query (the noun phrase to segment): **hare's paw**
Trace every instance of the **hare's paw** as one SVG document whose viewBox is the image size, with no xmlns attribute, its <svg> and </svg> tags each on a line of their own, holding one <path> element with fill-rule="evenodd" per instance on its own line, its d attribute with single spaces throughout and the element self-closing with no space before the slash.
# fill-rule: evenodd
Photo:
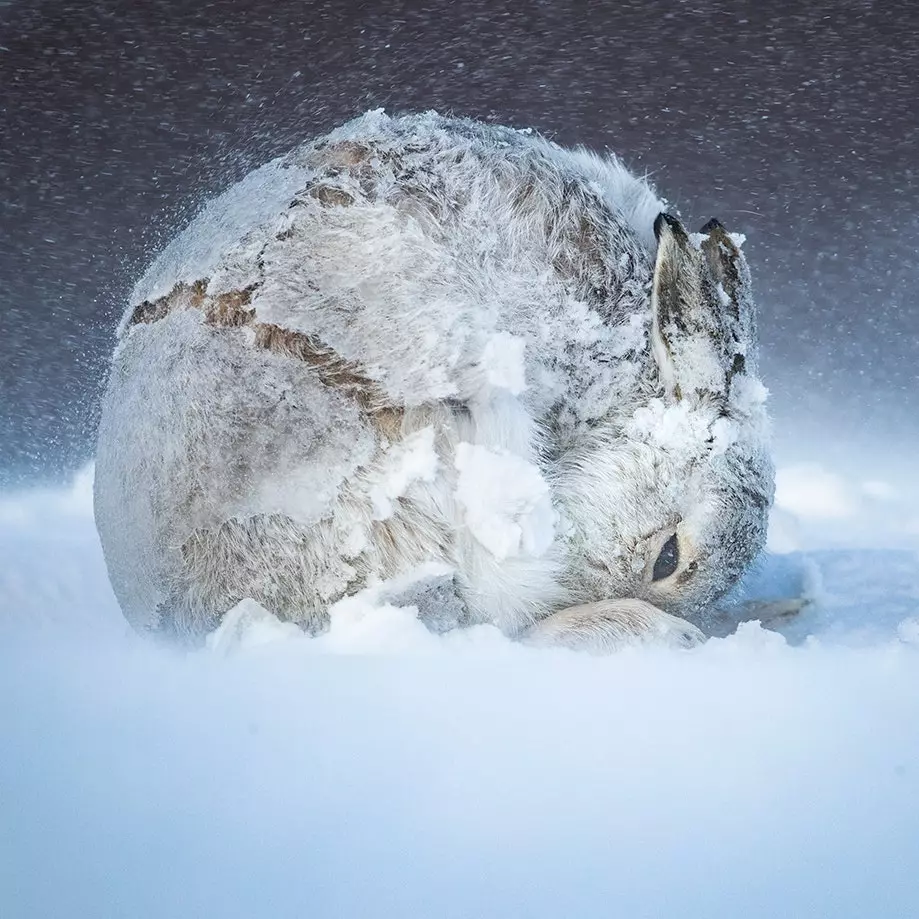
<svg viewBox="0 0 919 919">
<path fill-rule="evenodd" d="M 564 609 L 536 623 L 524 633 L 521 639 L 524 643 L 543 647 L 558 646 L 600 654 L 612 652 L 628 645 L 641 644 L 656 644 L 679 648 L 690 648 L 705 641 L 703 633 L 689 622 L 666 613 L 649 603 L 635 598 L 594 602 Z"/>
</svg>

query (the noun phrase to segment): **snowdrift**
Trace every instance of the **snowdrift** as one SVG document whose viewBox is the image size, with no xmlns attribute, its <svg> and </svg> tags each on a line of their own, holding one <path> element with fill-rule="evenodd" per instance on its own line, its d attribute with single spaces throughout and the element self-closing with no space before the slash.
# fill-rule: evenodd
<svg viewBox="0 0 919 919">
<path fill-rule="evenodd" d="M 853 484 L 818 467 L 795 467 L 780 473 L 774 549 L 744 587 L 747 596 L 806 595 L 816 601 L 779 635 L 752 624 L 690 652 L 642 648 L 603 658 L 517 647 L 487 627 L 436 638 L 405 611 L 362 603 L 342 604 L 327 635 L 314 641 L 264 624 L 198 653 L 180 653 L 147 645 L 128 631 L 108 586 L 91 515 L 91 470 L 80 475 L 71 488 L 0 495 L 0 915 L 5 917 L 504 916 L 904 916 L 919 912 L 919 566 L 908 513 L 879 483 Z M 894 548 L 878 537 L 887 518 Z"/>
</svg>

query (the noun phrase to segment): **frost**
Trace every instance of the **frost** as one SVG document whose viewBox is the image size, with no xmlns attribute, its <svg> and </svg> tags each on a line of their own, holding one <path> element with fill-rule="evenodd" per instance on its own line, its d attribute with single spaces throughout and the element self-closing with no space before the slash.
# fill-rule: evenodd
<svg viewBox="0 0 919 919">
<path fill-rule="evenodd" d="M 731 386 L 732 407 L 735 413 L 746 418 L 764 419 L 763 409 L 770 393 L 768 388 L 759 380 L 746 374 L 733 378 Z"/>
<path fill-rule="evenodd" d="M 225 276 L 224 289 L 242 289 L 254 280 L 249 265 L 252 254 L 258 251 L 262 238 L 283 212 L 296 191 L 307 182 L 308 172 L 277 159 L 252 172 L 217 198 L 208 202 L 189 228 L 174 238 L 137 284 L 131 294 L 131 305 L 165 296 L 178 282 L 190 283 L 212 277 L 219 267 Z"/>
<path fill-rule="evenodd" d="M 536 466 L 507 451 L 496 452 L 479 445 L 459 443 L 456 453 L 456 467 L 459 473 L 455 496 L 464 509 L 465 524 L 476 539 L 499 560 L 520 555 L 542 557 L 554 539 L 555 516 L 547 484 Z"/>
<path fill-rule="evenodd" d="M 427 427 L 408 436 L 403 440 L 390 446 L 386 452 L 381 470 L 374 472 L 371 480 L 370 495 L 373 505 L 374 519 L 385 520 L 393 514 L 393 500 L 406 494 L 410 486 L 417 481 L 432 482 L 437 474 L 438 458 L 434 446 L 434 428 Z"/>
<path fill-rule="evenodd" d="M 518 395 L 526 390 L 525 361 L 526 340 L 508 333 L 497 333 L 487 342 L 482 359 L 488 381 L 492 386 L 505 389 L 514 395 Z"/>
<path fill-rule="evenodd" d="M 629 437 L 649 442 L 665 449 L 672 455 L 684 461 L 709 450 L 711 419 L 706 413 L 698 411 L 687 401 L 671 403 L 655 398 L 635 411 L 627 426 Z M 721 430 L 722 441 L 729 440 L 730 422 L 723 418 L 726 423 Z"/>
<path fill-rule="evenodd" d="M 738 426 L 732 418 L 718 418 L 709 428 L 711 439 L 711 455 L 715 456 L 725 454 L 731 446 L 739 440 Z"/>
<path fill-rule="evenodd" d="M 679 370 L 678 377 L 681 387 L 699 391 L 718 392 L 723 388 L 725 375 L 723 367 L 709 337 L 702 334 L 687 334 L 679 337 L 670 346 L 673 366 Z"/>
</svg>

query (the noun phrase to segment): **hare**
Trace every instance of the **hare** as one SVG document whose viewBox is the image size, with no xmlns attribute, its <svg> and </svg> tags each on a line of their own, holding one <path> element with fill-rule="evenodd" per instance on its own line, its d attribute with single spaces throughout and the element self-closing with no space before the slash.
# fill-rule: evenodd
<svg viewBox="0 0 919 919">
<path fill-rule="evenodd" d="M 432 630 L 490 622 L 515 639 L 604 650 L 632 639 L 694 644 L 706 610 L 733 585 L 763 545 L 774 482 L 767 441 L 766 391 L 757 377 L 754 307 L 741 242 L 714 220 L 691 236 L 645 181 L 630 174 L 617 159 L 564 149 L 531 133 L 428 113 L 393 118 L 377 110 L 256 170 L 209 204 L 165 250 L 138 283 L 119 330 L 98 433 L 94 510 L 112 583 L 128 621 L 141 630 L 200 642 L 233 606 L 247 598 L 314 634 L 327 627 L 329 605 L 370 585 L 393 581 L 392 603 L 414 605 Z"/>
</svg>

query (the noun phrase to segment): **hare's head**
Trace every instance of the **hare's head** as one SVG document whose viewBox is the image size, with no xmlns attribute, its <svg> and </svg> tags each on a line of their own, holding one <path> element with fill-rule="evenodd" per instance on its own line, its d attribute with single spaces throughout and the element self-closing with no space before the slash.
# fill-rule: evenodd
<svg viewBox="0 0 919 919">
<path fill-rule="evenodd" d="M 737 240 L 713 219 L 692 239 L 675 218 L 662 213 L 654 224 L 658 243 L 652 293 L 651 349 L 654 371 L 637 408 L 626 417 L 615 414 L 592 432 L 587 444 L 565 458 L 562 490 L 573 527 L 572 587 L 587 599 L 639 597 L 677 615 L 692 617 L 732 587 L 763 545 L 773 490 L 773 471 L 767 448 L 766 391 L 756 376 L 755 320 L 747 266 Z"/>
</svg>

